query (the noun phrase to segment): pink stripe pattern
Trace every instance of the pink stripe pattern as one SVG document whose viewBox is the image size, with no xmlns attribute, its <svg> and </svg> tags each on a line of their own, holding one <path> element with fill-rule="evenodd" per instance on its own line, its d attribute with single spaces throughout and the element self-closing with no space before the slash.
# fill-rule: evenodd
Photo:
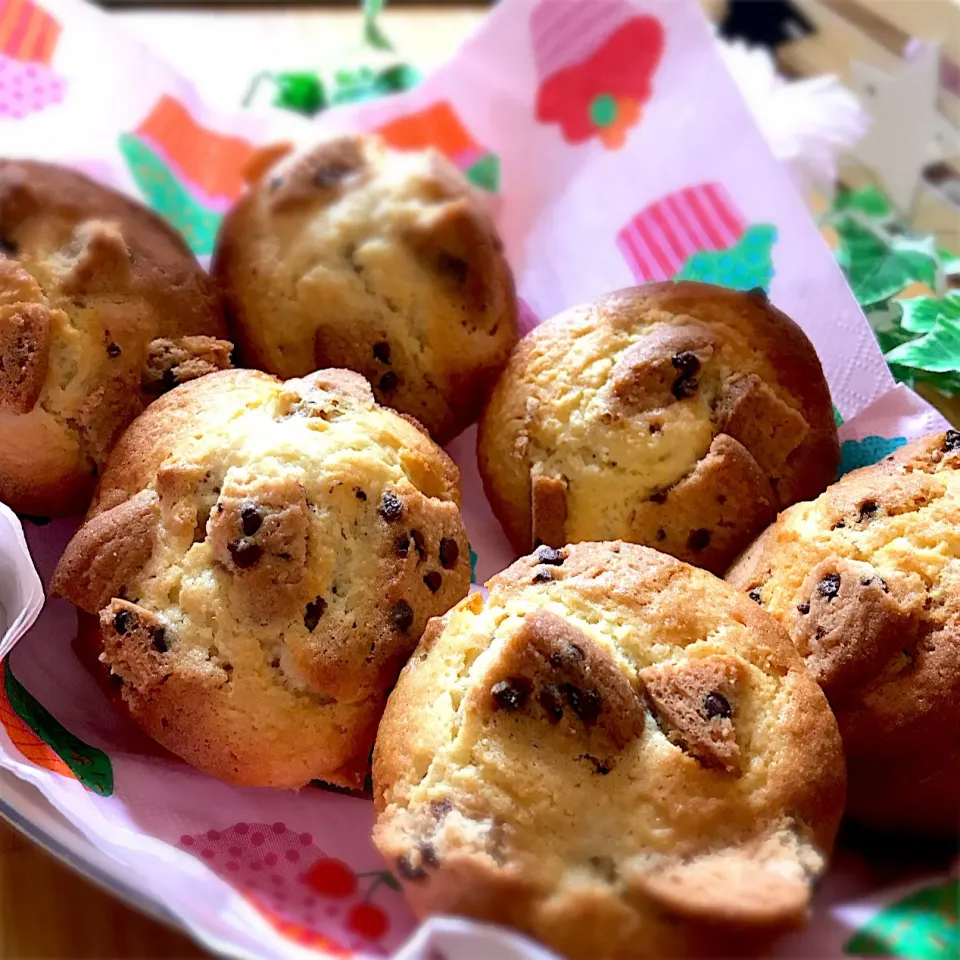
<svg viewBox="0 0 960 960">
<path fill-rule="evenodd" d="M 543 0 L 534 10 L 531 16 L 531 25 L 534 53 L 540 78 L 544 79 L 564 68 L 588 59 L 620 25 L 636 14 L 627 0 Z"/>
<path fill-rule="evenodd" d="M 723 186 L 714 182 L 689 187 L 664 197 L 645 208 L 626 225 L 617 236 L 617 245 L 638 283 L 667 280 L 676 275 L 693 254 L 703 251 L 716 251 L 728 249 L 738 241 L 746 228 L 746 223 Z"/>
</svg>

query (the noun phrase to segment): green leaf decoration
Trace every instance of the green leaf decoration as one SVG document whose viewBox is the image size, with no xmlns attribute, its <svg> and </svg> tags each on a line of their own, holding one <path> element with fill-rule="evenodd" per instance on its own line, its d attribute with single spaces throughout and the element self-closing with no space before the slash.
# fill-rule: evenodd
<svg viewBox="0 0 960 960">
<path fill-rule="evenodd" d="M 937 279 L 937 262 L 935 249 L 919 245 L 907 239 L 885 238 L 874 230 L 853 219 L 842 218 L 834 224 L 840 241 L 837 258 L 859 303 L 866 308 L 888 300 L 913 283 L 922 282 L 934 289 Z"/>
<path fill-rule="evenodd" d="M 952 960 L 960 955 L 960 927 L 958 923 L 958 905 L 960 901 L 960 880 L 953 879 L 944 883 L 924 888 L 887 907 L 879 913 L 844 945 L 844 953 L 856 956 L 889 956 L 907 958 L 911 960 Z"/>
<path fill-rule="evenodd" d="M 861 213 L 873 219 L 884 221 L 892 219 L 895 213 L 892 205 L 883 193 L 876 187 L 870 186 L 857 190 L 840 190 L 834 202 L 834 210 L 838 212 L 851 211 Z"/>
<path fill-rule="evenodd" d="M 487 154 L 464 172 L 467 180 L 484 190 L 494 193 L 498 192 L 500 181 L 500 160 L 495 154 Z"/>
<path fill-rule="evenodd" d="M 377 84 L 385 94 L 404 91 L 412 88 L 418 84 L 422 78 L 422 74 L 415 68 L 407 64 L 400 63 L 380 71 L 377 80 Z"/>
<path fill-rule="evenodd" d="M 384 7 L 384 0 L 363 0 L 364 28 L 364 39 L 371 46 L 378 50 L 393 51 L 393 46 L 377 24 L 377 20 Z"/>
<path fill-rule="evenodd" d="M 697 280 L 739 290 L 758 288 L 767 289 L 774 275 L 771 251 L 777 237 L 777 227 L 767 224 L 756 224 L 748 227 L 741 238 L 732 248 L 720 251 L 701 251 L 692 255 L 674 279 L 679 280 Z"/>
<path fill-rule="evenodd" d="M 11 708 L 29 729 L 57 754 L 85 787 L 101 796 L 112 796 L 114 786 L 112 766 L 107 755 L 98 749 L 85 743 L 67 730 L 38 702 L 14 676 L 8 658 L 4 671 L 4 689 Z"/>
<path fill-rule="evenodd" d="M 328 105 L 323 83 L 316 73 L 306 72 L 277 73 L 273 78 L 277 88 L 273 103 L 277 106 L 312 117 L 321 111 Z"/>
<path fill-rule="evenodd" d="M 945 373 L 960 370 L 960 323 L 956 320 L 942 319 L 931 332 L 911 341 L 904 343 L 885 354 L 888 363 L 923 371 Z"/>
<path fill-rule="evenodd" d="M 901 323 L 904 329 L 913 333 L 927 333 L 933 331 L 940 320 L 960 320 L 960 291 L 951 291 L 942 299 L 927 297 L 917 297 L 898 301 L 902 311 Z"/>
<path fill-rule="evenodd" d="M 196 254 L 208 254 L 212 252 L 217 231 L 223 214 L 204 208 L 188 193 L 165 163 L 148 147 L 132 134 L 122 134 L 119 141 L 119 147 L 139 188 L 149 204 L 185 237 L 188 244 Z"/>
<path fill-rule="evenodd" d="M 844 419 L 840 411 L 835 404 L 833 407 L 833 412 L 834 416 L 835 424 L 838 428 L 843 425 Z"/>
<path fill-rule="evenodd" d="M 471 546 L 468 545 L 470 561 L 470 575 L 472 583 L 476 583 L 476 567 L 478 560 L 478 556 Z"/>
</svg>

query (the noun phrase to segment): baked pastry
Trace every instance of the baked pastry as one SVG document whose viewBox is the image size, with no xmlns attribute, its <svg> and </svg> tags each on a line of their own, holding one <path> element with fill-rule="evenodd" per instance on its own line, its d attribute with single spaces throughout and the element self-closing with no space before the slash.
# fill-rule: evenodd
<svg viewBox="0 0 960 960">
<path fill-rule="evenodd" d="M 819 494 L 835 477 L 840 454 L 829 392 L 812 345 L 793 322 L 769 303 L 763 291 L 737 292 L 697 282 L 654 283 L 618 291 L 562 313 L 534 329 L 516 348 L 493 393 L 480 423 L 477 456 L 487 495 L 514 548 L 521 554 L 540 542 L 557 547 L 569 542 L 622 539 L 646 545 L 720 573 L 783 506 Z"/>
<path fill-rule="evenodd" d="M 107 452 L 121 430 L 159 393 L 180 382 L 229 365 L 230 355 L 218 295 L 179 235 L 147 208 L 69 169 L 42 163 L 0 159 L 0 499 L 21 512 L 45 515 L 72 513 L 86 508 Z"/>
<path fill-rule="evenodd" d="M 513 925 L 573 959 L 741 955 L 789 927 L 804 922 L 813 884 L 824 868 L 843 806 L 844 770 L 840 739 L 826 700 L 775 621 L 712 575 L 647 548 L 625 543 L 589 543 L 558 549 L 542 547 L 490 580 L 487 603 L 476 593 L 430 624 L 390 697 L 374 750 L 375 843 L 395 868 L 416 914 L 451 913 Z"/>
<path fill-rule="evenodd" d="M 955 835 L 960 821 L 960 433 L 954 430 L 914 441 L 879 463 L 849 473 L 812 502 L 798 504 L 785 511 L 732 568 L 726 577 L 780 621 L 831 701 L 843 738 L 850 778 L 848 814 L 872 826 Z"/>
<path fill-rule="evenodd" d="M 62 556 L 50 588 L 99 618 L 104 661 L 115 677 L 133 720 L 160 743 L 198 768 L 235 783 L 296 788 L 316 778 L 350 788 L 361 788 L 385 697 L 428 621 L 464 596 L 469 586 L 469 551 L 459 511 L 459 474 L 454 463 L 417 425 L 375 404 L 366 380 L 350 371 L 325 371 L 285 383 L 257 371 L 220 372 L 181 386 L 155 402 L 122 435 L 108 461 L 88 517 Z"/>
<path fill-rule="evenodd" d="M 362 373 L 372 384 L 377 400 L 416 417 L 443 444 L 478 418 L 485 398 L 518 337 L 513 280 L 492 222 L 462 176 L 437 152 L 394 152 L 373 136 L 348 136 L 319 144 L 309 152 L 283 160 L 243 197 L 222 224 L 211 269 L 226 290 L 232 332 L 244 364 L 285 377 L 302 376 L 320 367 L 345 367 Z"/>
</svg>

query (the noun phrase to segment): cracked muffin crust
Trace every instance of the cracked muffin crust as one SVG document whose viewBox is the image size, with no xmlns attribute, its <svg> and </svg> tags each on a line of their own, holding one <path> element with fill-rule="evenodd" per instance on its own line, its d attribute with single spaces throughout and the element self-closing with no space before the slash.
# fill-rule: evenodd
<svg viewBox="0 0 960 960">
<path fill-rule="evenodd" d="M 759 291 L 744 293 L 698 283 L 656 283 L 611 293 L 588 305 L 572 308 L 537 327 L 518 345 L 493 392 L 480 423 L 477 458 L 487 494 L 515 549 L 522 554 L 541 542 L 557 547 L 569 542 L 622 539 L 647 545 L 720 574 L 782 507 L 820 493 L 835 476 L 840 454 L 830 397 L 817 355 L 803 332 Z"/>
<path fill-rule="evenodd" d="M 430 617 L 444 612 L 466 594 L 470 577 L 469 551 L 459 509 L 459 474 L 453 462 L 416 424 L 376 404 L 365 379 L 349 371 L 332 370 L 285 382 L 257 371 L 219 372 L 176 388 L 150 406 L 125 432 L 111 454 L 86 521 L 66 548 L 50 588 L 99 618 L 103 656 L 135 721 L 157 741 L 195 766 L 225 780 L 243 784 L 297 788 L 316 778 L 353 789 L 362 786 L 385 697 Z"/>
<path fill-rule="evenodd" d="M 345 367 L 362 373 L 371 383 L 377 400 L 416 417 L 443 444 L 478 418 L 484 401 L 518 337 L 513 280 L 492 222 L 460 173 L 436 152 L 396 152 L 374 137 L 349 136 L 322 143 L 273 167 L 224 220 L 212 266 L 226 292 L 232 332 L 244 363 L 284 377 L 302 376 L 320 367 Z"/>
<path fill-rule="evenodd" d="M 798 504 L 785 511 L 729 571 L 726 577 L 783 624 L 810 670 L 826 692 L 837 717 L 848 761 L 850 787 L 847 813 L 871 826 L 955 835 L 960 818 L 960 507 L 960 433 L 952 431 L 917 439 L 879 463 L 849 473 L 812 502 Z"/>
<path fill-rule="evenodd" d="M 221 338 L 226 332 L 214 288 L 178 234 L 145 207 L 66 168 L 42 163 L 0 159 L 0 499 L 18 510 L 38 515 L 64 514 L 85 509 L 110 446 L 122 430 L 155 396 L 178 383 L 227 366 L 232 345 Z"/>
<path fill-rule="evenodd" d="M 452 913 L 514 925 L 571 958 L 695 956 L 752 948 L 806 917 L 813 884 L 825 867 L 843 805 L 844 767 L 837 726 L 825 699 L 779 625 L 749 600 L 710 574 L 644 547 L 622 543 L 591 543 L 556 549 L 543 546 L 489 581 L 489 599 L 474 594 L 429 625 L 389 699 L 374 750 L 375 843 L 392 864 L 417 915 Z"/>
</svg>

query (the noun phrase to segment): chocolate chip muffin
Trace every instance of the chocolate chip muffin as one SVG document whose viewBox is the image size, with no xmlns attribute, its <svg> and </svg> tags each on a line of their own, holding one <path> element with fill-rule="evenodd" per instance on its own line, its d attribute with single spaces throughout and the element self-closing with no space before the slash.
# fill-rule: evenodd
<svg viewBox="0 0 960 960">
<path fill-rule="evenodd" d="M 960 433 L 951 431 L 914 441 L 880 463 L 847 474 L 813 502 L 798 504 L 784 512 L 731 569 L 726 577 L 781 622 L 832 704 L 844 742 L 850 777 L 848 814 L 872 826 L 955 835 L 960 821 Z"/>
<path fill-rule="evenodd" d="M 650 549 L 626 543 L 591 543 L 556 549 L 543 546 L 489 581 L 489 599 L 474 594 L 430 624 L 388 702 L 374 751 L 375 844 L 391 862 L 417 915 L 450 913 L 513 925 L 573 959 L 734 955 L 760 948 L 780 931 L 805 921 L 814 882 L 824 869 L 844 802 L 844 768 L 839 734 L 828 704 L 779 625 L 749 600 L 708 573 Z"/>
<path fill-rule="evenodd" d="M 489 391 L 518 337 L 513 280 L 492 222 L 460 173 L 436 152 L 393 152 L 374 137 L 349 136 L 320 144 L 307 153 L 289 158 L 268 172 L 224 220 L 212 267 L 227 293 L 232 333 L 244 364 L 284 377 L 301 376 L 324 366 L 344 367 L 360 372 L 371 382 L 377 400 L 416 417 L 443 444 L 477 419 Z"/>
<path fill-rule="evenodd" d="M 257 371 L 219 372 L 177 388 L 150 406 L 124 433 L 110 457 L 87 519 L 66 549 L 50 588 L 99 618 L 103 655 L 133 719 L 162 745 L 200 769 L 234 783 L 295 788 L 317 779 L 354 789 L 362 786 L 385 697 L 431 616 L 441 614 L 466 594 L 470 582 L 469 551 L 459 509 L 459 474 L 454 464 L 417 425 L 376 404 L 365 379 L 349 371 L 332 370 L 285 382 Z"/>
<path fill-rule="evenodd" d="M 839 449 L 829 392 L 813 347 L 795 323 L 771 305 L 762 291 L 738 292 L 699 283 L 679 282 L 625 289 L 567 311 L 537 327 L 516 348 L 493 393 L 481 421 L 478 442 L 479 465 L 488 499 L 518 553 L 542 543 L 557 547 L 569 542 L 622 539 L 647 545 L 719 573 L 785 505 L 819 494 L 836 475 Z"/>
<path fill-rule="evenodd" d="M 173 385 L 229 365 L 231 346 L 226 340 L 220 304 L 212 286 L 179 235 L 145 207 L 66 168 L 41 163 L 0 159 L 0 499 L 18 510 L 40 515 L 66 514 L 86 508 L 109 448 L 123 428 L 155 397 Z"/>
</svg>

